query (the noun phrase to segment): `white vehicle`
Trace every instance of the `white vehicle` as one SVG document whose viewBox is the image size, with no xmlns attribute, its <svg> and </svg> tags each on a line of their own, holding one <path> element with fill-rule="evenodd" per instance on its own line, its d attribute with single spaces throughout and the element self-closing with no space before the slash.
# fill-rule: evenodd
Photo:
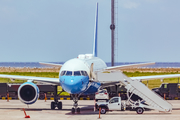
<svg viewBox="0 0 180 120">
<path fill-rule="evenodd" d="M 95 93 L 95 98 L 96 102 L 100 100 L 100 101 L 105 100 L 109 100 L 109 95 L 106 89 L 102 89 L 104 90 L 101 90 Z"/>
<path fill-rule="evenodd" d="M 115 97 L 111 98 L 108 102 L 99 102 L 97 103 L 98 107 L 98 109 L 100 109 L 101 114 L 104 114 L 108 111 L 121 111 L 119 110 L 124 111 L 126 108 L 126 104 L 121 101 L 121 97 Z M 137 114 L 143 114 L 144 110 L 144 108 L 140 105 L 136 107 L 135 106 L 135 111 L 136 109 Z"/>
</svg>

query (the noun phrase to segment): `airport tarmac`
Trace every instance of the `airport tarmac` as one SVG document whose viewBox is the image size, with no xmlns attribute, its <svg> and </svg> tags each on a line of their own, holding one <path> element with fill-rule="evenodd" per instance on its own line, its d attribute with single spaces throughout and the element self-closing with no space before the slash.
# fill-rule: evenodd
<svg viewBox="0 0 180 120">
<path fill-rule="evenodd" d="M 94 120 L 99 118 L 99 113 L 98 111 L 94 112 L 94 101 L 92 100 L 81 100 L 78 102 L 79 106 L 81 109 L 81 113 L 79 114 L 71 114 L 71 110 L 73 102 L 72 100 L 62 100 L 63 106 L 63 110 L 51 110 L 50 108 L 51 100 L 46 101 L 42 100 L 38 100 L 35 104 L 28 106 L 22 103 L 18 100 L 11 100 L 8 102 L 5 100 L 0 100 L 0 120 L 20 120 L 24 119 L 39 120 L 51 120 L 49 119 L 56 120 L 72 120 L 70 119 L 77 120 Z M 171 120 L 169 119 L 176 120 L 180 120 L 180 100 L 170 100 L 169 102 L 173 105 L 173 109 L 172 113 L 163 113 L 158 111 L 152 110 L 154 111 L 145 111 L 143 114 L 139 115 L 134 111 L 117 111 L 107 112 L 107 113 L 103 115 L 102 114 L 100 119 L 109 120 L 123 119 L 124 120 L 153 120 L 161 120 L 159 119 L 167 120 Z M 29 118 L 24 118 L 25 116 L 23 111 L 21 110 L 24 108 L 26 109 L 26 113 L 31 117 Z"/>
</svg>

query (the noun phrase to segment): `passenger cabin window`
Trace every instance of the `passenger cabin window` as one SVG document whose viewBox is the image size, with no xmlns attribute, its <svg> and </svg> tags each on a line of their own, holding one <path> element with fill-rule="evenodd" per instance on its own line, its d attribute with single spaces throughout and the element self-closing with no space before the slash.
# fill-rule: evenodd
<svg viewBox="0 0 180 120">
<path fill-rule="evenodd" d="M 81 76 L 81 75 L 80 71 L 74 71 L 74 76 Z"/>
<path fill-rule="evenodd" d="M 66 76 L 72 76 L 72 71 L 67 71 L 66 74 Z"/>
</svg>

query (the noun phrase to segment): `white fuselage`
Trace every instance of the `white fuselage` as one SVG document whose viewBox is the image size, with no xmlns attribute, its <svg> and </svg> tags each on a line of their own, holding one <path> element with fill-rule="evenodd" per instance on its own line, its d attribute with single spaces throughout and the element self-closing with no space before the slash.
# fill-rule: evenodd
<svg viewBox="0 0 180 120">
<path fill-rule="evenodd" d="M 61 68 L 59 75 L 60 81 L 60 83 L 63 89 L 67 92 L 71 94 L 76 94 L 81 93 L 87 90 L 89 82 L 90 77 L 92 73 L 91 69 L 93 63 L 93 71 L 99 71 L 106 68 L 107 66 L 104 61 L 97 57 L 93 57 L 93 55 L 89 54 L 85 54 L 87 55 L 79 55 L 78 58 L 71 59 L 66 62 L 65 62 Z"/>
</svg>

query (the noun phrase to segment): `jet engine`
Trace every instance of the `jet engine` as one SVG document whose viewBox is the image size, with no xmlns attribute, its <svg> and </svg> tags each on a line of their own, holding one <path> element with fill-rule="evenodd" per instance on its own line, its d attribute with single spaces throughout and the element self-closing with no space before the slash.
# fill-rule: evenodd
<svg viewBox="0 0 180 120">
<path fill-rule="evenodd" d="M 25 82 L 27 83 L 23 83 L 18 89 L 18 97 L 20 100 L 22 102 L 26 104 L 32 104 L 37 101 L 37 100 L 39 97 L 39 89 L 37 85 L 31 82 Z"/>
</svg>

